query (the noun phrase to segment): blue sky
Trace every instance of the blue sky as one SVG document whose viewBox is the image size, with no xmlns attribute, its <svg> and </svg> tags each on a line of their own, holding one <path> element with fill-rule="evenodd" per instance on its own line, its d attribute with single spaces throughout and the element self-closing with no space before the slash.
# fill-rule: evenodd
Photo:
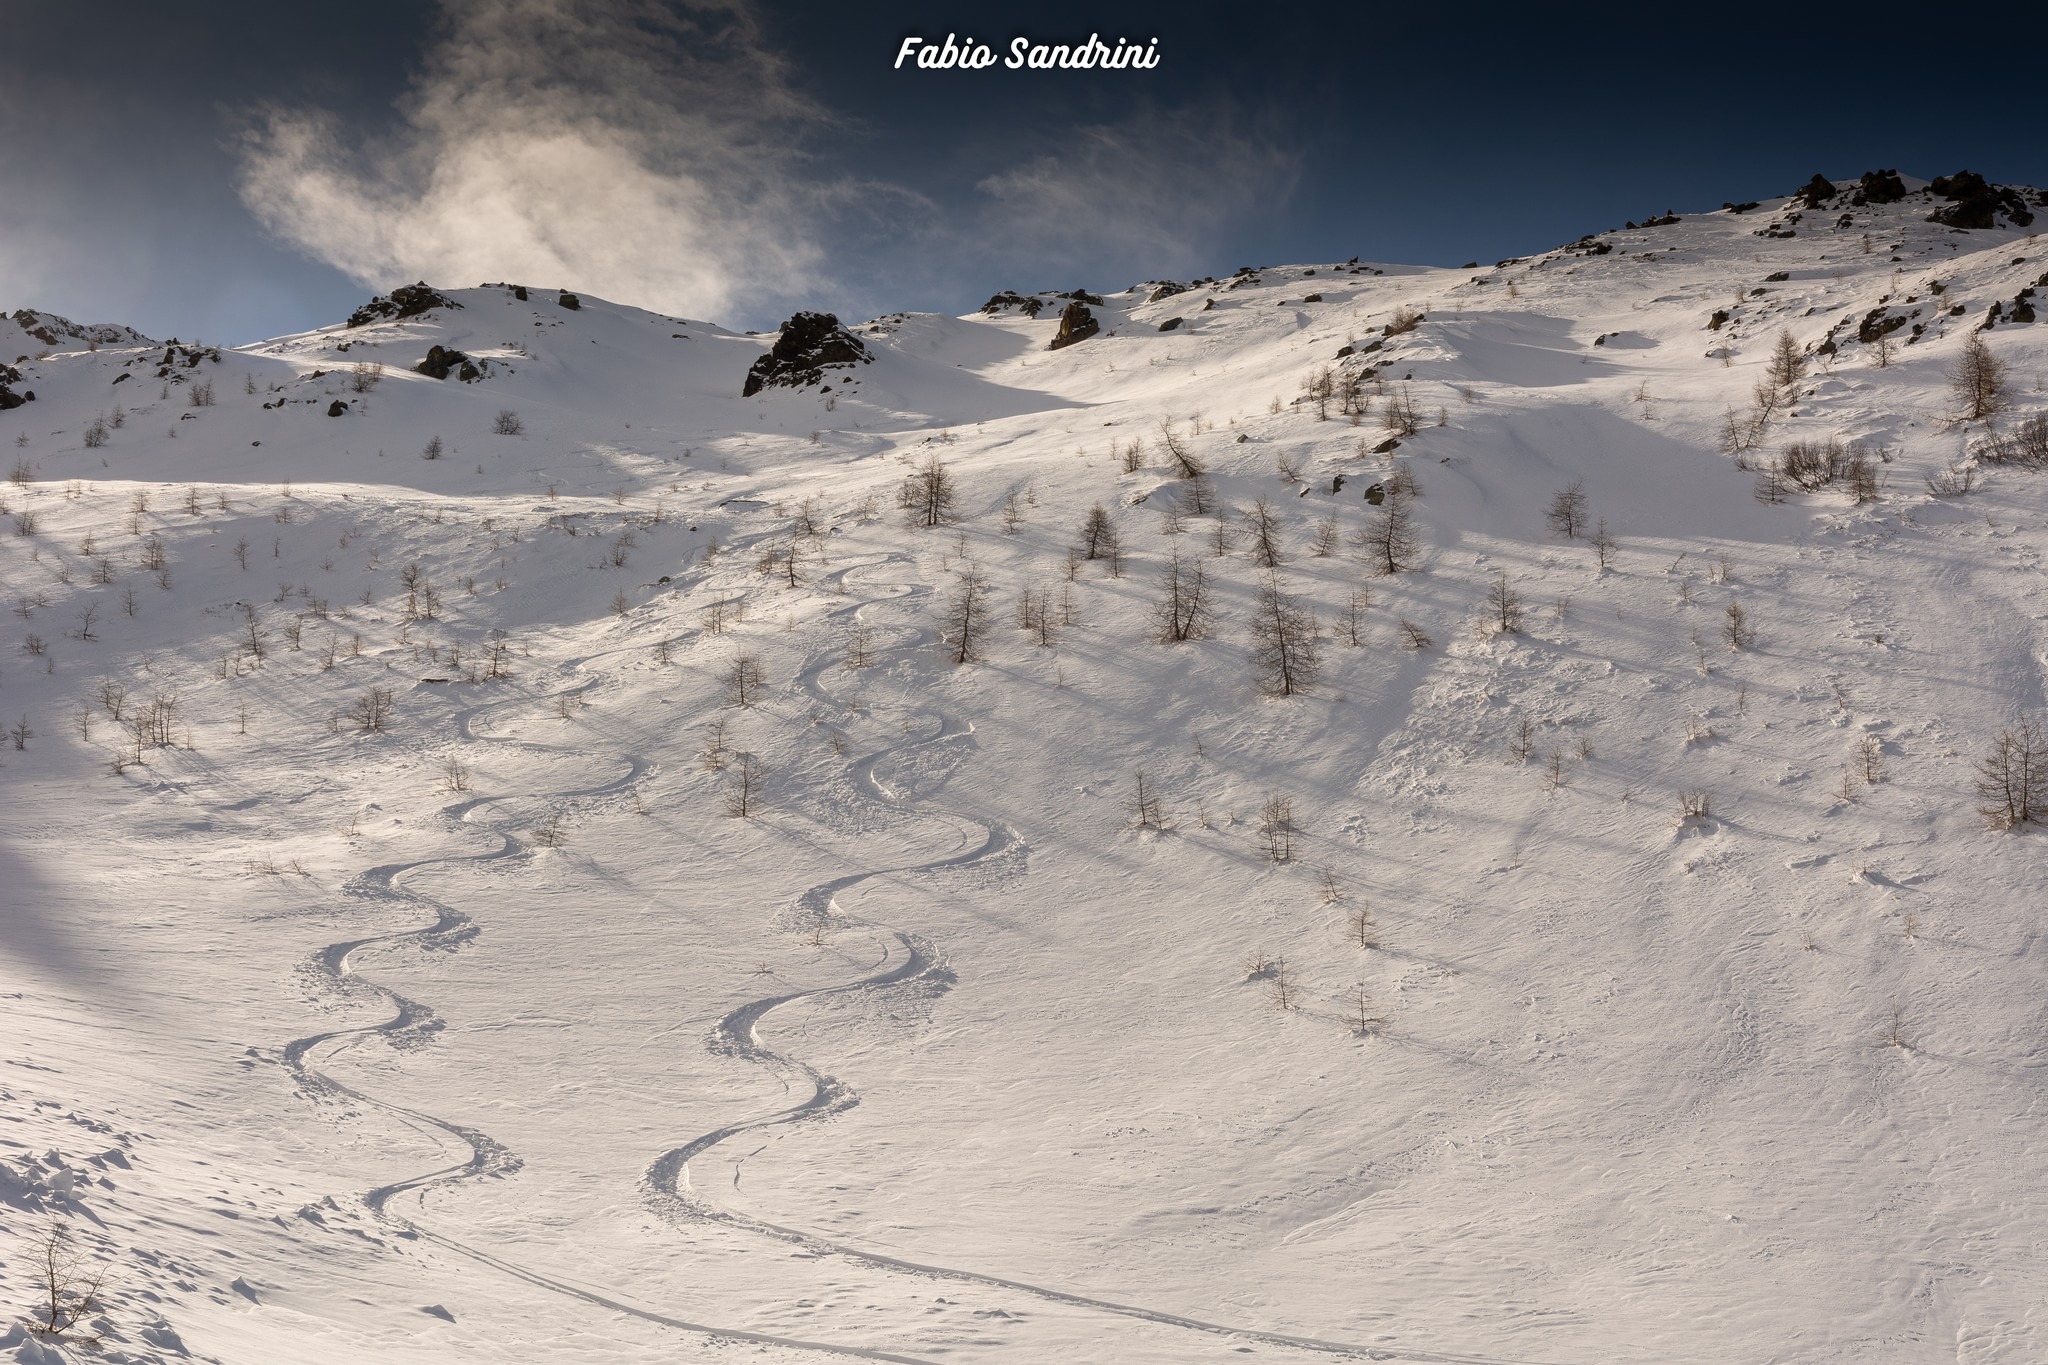
<svg viewBox="0 0 2048 1365">
<path fill-rule="evenodd" d="M 308 10 L 226 0 L 191 6 L 2 2 L 0 18 L 0 304 L 233 343 L 334 321 L 370 291 L 422 276 L 452 286 L 502 279 L 571 288 L 742 327 L 768 327 L 799 305 L 862 316 L 898 309 L 969 310 L 998 288 L 1117 287 L 1145 278 L 1223 273 L 1243 264 L 1350 258 L 1448 264 L 1528 253 L 1629 218 L 1791 191 L 1816 170 L 1847 176 L 1878 165 L 1925 177 L 1967 166 L 2004 181 L 2048 184 L 2048 117 L 2013 53 L 2039 49 L 2048 21 L 2020 11 L 1731 5 L 1658 12 L 1592 6 L 689 4 L 644 0 L 477 0 L 447 9 L 373 1 Z M 1151 72 L 892 71 L 902 38 L 953 33 L 989 40 L 1158 39 L 1161 63 Z"/>
</svg>

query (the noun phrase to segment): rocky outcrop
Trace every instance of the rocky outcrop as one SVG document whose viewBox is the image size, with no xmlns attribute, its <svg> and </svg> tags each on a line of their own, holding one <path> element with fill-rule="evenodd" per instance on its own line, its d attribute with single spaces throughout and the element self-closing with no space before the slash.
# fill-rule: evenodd
<svg viewBox="0 0 2048 1365">
<path fill-rule="evenodd" d="M 823 380 L 827 367 L 845 368 L 871 362 L 873 358 L 859 340 L 844 328 L 833 313 L 797 312 L 784 325 L 772 349 L 749 368 L 741 396 L 751 397 L 768 387 L 803 387 Z"/>
<path fill-rule="evenodd" d="M 1873 170 L 1863 174 L 1850 202 L 1854 206 L 1879 205 L 1898 202 L 1906 198 L 1907 190 L 1896 170 Z"/>
<path fill-rule="evenodd" d="M 558 299 L 558 306 L 564 309 L 572 311 L 580 310 L 581 306 L 579 297 L 572 293 L 563 290 Z"/>
<path fill-rule="evenodd" d="M 60 316 L 21 308 L 7 317 L 27 335 L 47 347 L 61 347 L 70 342 L 80 342 L 96 346 L 147 346 L 155 343 L 131 327 L 111 324 L 78 324 Z"/>
<path fill-rule="evenodd" d="M 434 379 L 444 380 L 453 374 L 464 383 L 474 382 L 482 377 L 480 369 L 472 359 L 460 351 L 436 345 L 431 347 L 426 358 L 414 367 L 415 371 Z"/>
<path fill-rule="evenodd" d="M 1077 300 L 1069 303 L 1062 312 L 1057 333 L 1048 345 L 1047 350 L 1058 350 L 1094 336 L 1100 331 L 1100 323 L 1085 304 Z"/>
<path fill-rule="evenodd" d="M 1808 183 L 1795 193 L 1794 197 L 1802 201 L 1807 208 L 1815 210 L 1838 193 L 1837 187 L 1817 172 Z"/>
<path fill-rule="evenodd" d="M 1147 303 L 1157 302 L 1169 297 L 1189 291 L 1190 286 L 1171 281 L 1156 283 L 1154 288 L 1149 291 L 1146 298 Z"/>
<path fill-rule="evenodd" d="M 2034 216 L 2019 193 L 2010 187 L 1990 184 L 1979 174 L 1964 170 L 1952 176 L 1940 176 L 1930 182 L 1929 189 L 1935 196 L 1951 201 L 1948 207 L 1935 210 L 1927 219 L 1960 229 L 1977 230 L 1994 228 L 2001 213 L 2011 225 L 2025 227 L 2032 223 Z"/>
<path fill-rule="evenodd" d="M 10 410 L 21 405 L 28 400 L 23 396 L 15 393 L 12 386 L 22 382 L 22 376 L 18 370 L 9 365 L 0 364 L 0 411 Z"/>
<path fill-rule="evenodd" d="M 422 281 L 414 285 L 398 287 L 387 296 L 377 296 L 351 314 L 346 325 L 352 329 L 382 320 L 401 320 L 421 315 L 437 307 L 461 308 L 459 303 L 431 288 Z"/>
<path fill-rule="evenodd" d="M 994 315 L 1013 307 L 1023 312 L 1026 316 L 1035 318 L 1043 308 L 1043 301 L 1035 296 L 1028 296 L 1005 290 L 993 295 L 980 311 L 985 315 Z"/>
</svg>

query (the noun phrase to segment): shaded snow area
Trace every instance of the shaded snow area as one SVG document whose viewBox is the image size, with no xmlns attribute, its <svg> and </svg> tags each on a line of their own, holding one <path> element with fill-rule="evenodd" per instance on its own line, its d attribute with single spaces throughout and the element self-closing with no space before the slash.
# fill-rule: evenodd
<svg viewBox="0 0 2048 1365">
<path fill-rule="evenodd" d="M 2005 215 L 1969 231 L 1927 218 L 1943 201 L 1909 181 L 1892 204 L 1819 193 L 1615 231 L 1530 259 L 1454 271 L 1326 262 L 1107 292 L 1001 296 L 983 313 L 844 321 L 852 341 L 742 399 L 773 338 L 511 284 L 415 293 L 359 322 L 230 350 L 37 316 L 0 325 L 19 405 L 0 413 L 0 729 L 0 1360 L 125 1362 L 883 1361 L 2002 1362 L 2048 1360 L 2048 974 L 2042 830 L 1980 816 L 1977 761 L 2048 702 L 2048 481 L 2018 439 L 2047 404 L 2048 344 L 2030 306 L 2048 251 Z M 53 1228 L 72 1289 L 101 1276 L 96 1304 L 61 1338 L 33 1333 Z M 1971 420 L 1949 374 L 1977 343 L 2006 371 L 1997 411 Z M 1178 555 L 1187 640 L 1168 644 L 1160 607 Z"/>
</svg>

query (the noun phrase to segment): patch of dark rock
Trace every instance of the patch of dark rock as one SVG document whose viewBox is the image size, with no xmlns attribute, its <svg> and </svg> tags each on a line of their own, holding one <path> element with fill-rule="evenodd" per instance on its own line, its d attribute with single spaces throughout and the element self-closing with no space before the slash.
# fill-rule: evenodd
<svg viewBox="0 0 2048 1365">
<path fill-rule="evenodd" d="M 1100 330 L 1100 324 L 1086 305 L 1078 299 L 1067 304 L 1061 315 L 1057 333 L 1048 345 L 1047 350 L 1057 350 L 1085 340 L 1096 335 Z"/>
<path fill-rule="evenodd" d="M 871 362 L 872 357 L 862 343 L 842 326 L 835 314 L 805 311 L 794 314 L 784 325 L 771 350 L 750 366 L 741 395 L 749 398 L 767 387 L 802 387 L 822 381 L 826 366 L 846 366 Z"/>
<path fill-rule="evenodd" d="M 424 314 L 437 307 L 461 308 L 459 303 L 431 288 L 422 281 L 410 286 L 401 286 L 386 296 L 377 296 L 351 314 L 346 325 L 353 328 L 382 320 L 401 320 Z"/>
</svg>

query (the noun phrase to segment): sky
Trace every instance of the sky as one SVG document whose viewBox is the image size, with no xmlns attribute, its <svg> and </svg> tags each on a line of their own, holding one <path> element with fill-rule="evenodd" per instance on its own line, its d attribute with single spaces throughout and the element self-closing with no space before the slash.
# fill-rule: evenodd
<svg viewBox="0 0 2048 1365">
<path fill-rule="evenodd" d="M 1742 4 L 1633 10 L 1549 6 L 756 3 L 678 0 L 468 0 L 458 5 L 358 0 L 341 10 L 221 0 L 198 6 L 0 0 L 0 312 L 23 307 L 232 345 L 337 321 L 369 294 L 420 278 L 449 287 L 500 280 L 559 287 L 740 328 L 768 329 L 802 306 L 863 318 L 897 310 L 970 311 L 999 289 L 1106 288 L 1288 261 L 1370 260 L 1445 265 L 1523 255 L 1638 217 L 1790 192 L 1816 171 L 1839 178 L 1880 166 L 1926 177 L 1967 167 L 2006 182 L 2048 185 L 2048 119 L 2028 71 L 1999 55 L 2039 49 L 2048 21 L 2018 7 L 1963 10 Z M 1078 42 L 1156 41 L 1153 70 L 1006 71 L 1009 41 Z M 986 41 L 1000 60 L 984 71 L 893 69 L 905 37 Z"/>
</svg>

